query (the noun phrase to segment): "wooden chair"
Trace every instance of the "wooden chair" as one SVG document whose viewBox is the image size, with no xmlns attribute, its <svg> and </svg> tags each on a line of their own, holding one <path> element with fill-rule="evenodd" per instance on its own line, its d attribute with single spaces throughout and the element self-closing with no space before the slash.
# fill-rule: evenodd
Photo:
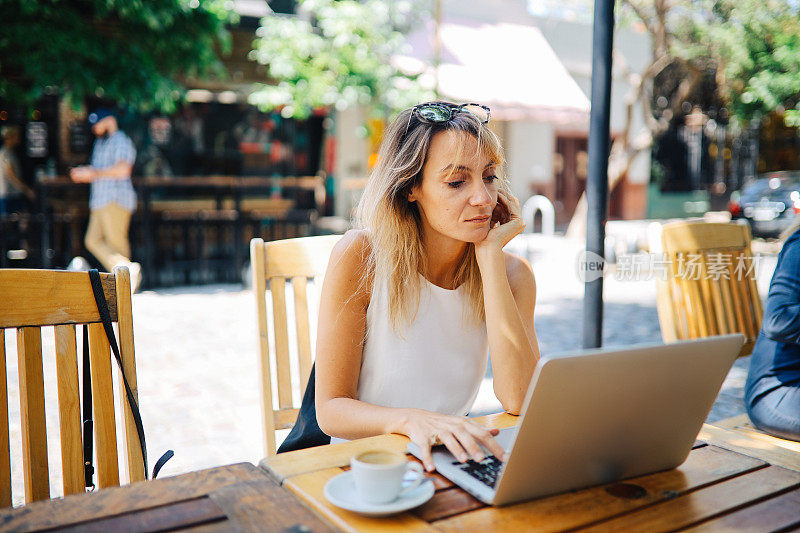
<svg viewBox="0 0 800 533">
<path fill-rule="evenodd" d="M 299 411 L 299 405 L 295 406 L 292 394 L 292 379 L 290 369 L 289 333 L 285 291 L 287 280 L 291 283 L 293 291 L 299 382 L 295 385 L 303 391 L 310 375 L 312 364 L 312 342 L 310 330 L 307 289 L 307 279 L 320 277 L 324 274 L 332 248 L 341 239 L 341 235 L 330 235 L 280 240 L 266 243 L 260 238 L 251 239 L 251 262 L 258 323 L 261 391 L 264 439 L 267 457 L 276 454 L 276 443 L 275 430 L 293 428 Z M 267 286 L 271 292 L 272 301 L 276 367 L 271 369 L 268 333 L 266 298 Z M 278 409 L 274 408 L 272 373 L 276 373 Z"/>
<path fill-rule="evenodd" d="M 663 338 L 665 342 L 739 332 L 745 334 L 746 342 L 739 356 L 750 354 L 760 329 L 763 310 L 757 287 L 753 258 L 750 245 L 751 239 L 749 226 L 732 223 L 711 223 L 696 221 L 681 221 L 664 224 L 661 233 L 661 242 L 666 268 L 666 279 L 657 279 L 659 317 Z"/>
<path fill-rule="evenodd" d="M 50 498 L 41 327 L 54 326 L 63 485 L 64 495 L 84 492 L 84 482 L 81 409 L 78 375 L 78 344 L 76 340 L 76 325 L 89 324 L 90 357 L 96 458 L 96 483 L 98 488 L 119 485 L 119 469 L 110 348 L 93 296 L 88 273 L 45 270 L 0 269 L 0 355 L 2 359 L 0 382 L 0 506 L 12 505 L 9 445 L 8 397 L 6 373 L 5 328 L 16 328 L 25 495 L 26 503 Z M 127 268 L 118 267 L 113 274 L 102 273 L 101 277 L 112 320 L 118 324 L 118 339 L 126 374 L 135 397 L 137 392 L 131 307 L 130 277 Z M 137 432 L 124 392 L 121 396 L 124 421 L 123 453 L 131 482 L 145 479 Z M 122 380 L 119 374 L 118 385 L 122 391 Z"/>
</svg>

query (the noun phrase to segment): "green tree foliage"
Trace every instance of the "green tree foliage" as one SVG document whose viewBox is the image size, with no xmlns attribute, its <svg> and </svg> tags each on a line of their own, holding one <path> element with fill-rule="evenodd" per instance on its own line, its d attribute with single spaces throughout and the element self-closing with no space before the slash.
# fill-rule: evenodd
<svg viewBox="0 0 800 533">
<path fill-rule="evenodd" d="M 800 23 L 800 4 L 793 0 L 704 0 L 696 11 L 684 17 L 687 23 L 676 30 L 680 53 L 691 60 L 703 59 L 710 60 L 716 70 L 716 80 L 720 95 L 734 117 L 744 121 L 775 111 L 786 111 L 785 118 L 788 125 L 800 126 Z"/>
<path fill-rule="evenodd" d="M 433 97 L 432 92 L 421 87 L 418 81 L 418 74 L 406 74 L 392 64 L 392 57 L 406 50 L 405 34 L 429 12 L 430 0 L 402 1 L 374 0 L 305 0 L 298 2 L 298 16 L 273 15 L 263 18 L 251 59 L 268 66 L 268 72 L 275 84 L 263 84 L 250 96 L 250 102 L 265 110 L 283 106 L 282 113 L 287 117 L 306 118 L 314 108 L 332 106 L 340 110 L 355 104 L 367 105 L 377 116 L 384 116 L 424 99 Z"/>
<path fill-rule="evenodd" d="M 0 97 L 20 105 L 33 103 L 49 88 L 56 88 L 76 102 L 90 95 L 107 97 L 140 109 L 160 108 L 169 112 L 182 94 L 181 78 L 224 73 L 218 52 L 230 48 L 230 38 L 225 25 L 232 17 L 224 0 L 0 0 Z"/>
</svg>

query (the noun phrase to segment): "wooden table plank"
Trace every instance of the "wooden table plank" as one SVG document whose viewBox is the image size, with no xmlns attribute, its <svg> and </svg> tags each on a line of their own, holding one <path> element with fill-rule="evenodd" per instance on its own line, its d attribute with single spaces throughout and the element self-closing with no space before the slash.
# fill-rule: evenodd
<svg viewBox="0 0 800 533">
<path fill-rule="evenodd" d="M 323 493 L 324 485 L 333 477 L 343 472 L 342 468 L 327 468 L 320 470 L 292 477 L 286 480 L 283 486 L 299 497 L 322 518 L 339 530 L 350 532 L 363 531 L 386 532 L 427 532 L 435 530 L 426 522 L 408 513 L 401 513 L 390 518 L 372 518 L 363 516 L 338 508 L 327 502 Z"/>
<path fill-rule="evenodd" d="M 742 414 L 725 419 L 714 422 L 712 425 L 719 428 L 726 429 L 732 429 L 738 426 L 751 423 L 747 414 Z"/>
<path fill-rule="evenodd" d="M 166 531 L 186 528 L 209 523 L 226 521 L 226 515 L 221 508 L 207 497 L 188 500 L 131 513 L 125 513 L 80 523 L 71 526 L 57 529 L 63 533 L 101 533 L 123 531 Z"/>
<path fill-rule="evenodd" d="M 650 532 L 671 531 L 690 526 L 751 504 L 760 500 L 800 486 L 800 472 L 774 466 L 770 466 L 685 494 L 656 506 L 638 510 L 615 519 L 601 523 L 580 531 L 646 531 Z"/>
<path fill-rule="evenodd" d="M 640 487 L 645 490 L 641 498 L 626 498 L 614 495 L 607 490 L 608 486 L 575 491 L 500 508 L 488 507 L 434 522 L 435 527 L 443 531 L 558 531 L 583 526 L 646 506 L 656 504 L 698 488 L 751 471 L 765 468 L 765 463 L 759 460 L 711 446 L 703 446 L 693 450 L 685 462 L 676 469 L 627 480 L 626 484 Z"/>
<path fill-rule="evenodd" d="M 800 453 L 774 443 L 767 439 L 756 439 L 744 434 L 710 425 L 704 424 L 699 434 L 698 439 L 717 446 L 761 459 L 775 465 L 794 470 L 800 471 Z"/>
<path fill-rule="evenodd" d="M 252 464 L 241 463 L 150 481 L 140 482 L 129 485 L 104 489 L 94 493 L 70 495 L 62 499 L 34 502 L 24 507 L 0 510 L 0 524 L 3 530 L 21 531 L 60 527 L 96 519 L 100 517 L 148 509 L 204 496 L 225 486 L 246 481 L 253 481 L 264 478 L 264 473 Z"/>
<path fill-rule="evenodd" d="M 230 526 L 235 526 L 238 531 L 258 533 L 264 531 L 287 531 L 326 532 L 334 531 L 320 520 L 295 497 L 264 475 L 263 479 L 227 486 L 210 494 L 210 499 L 223 509 L 228 518 Z"/>
<path fill-rule="evenodd" d="M 752 427 L 742 426 L 729 430 L 753 439 L 753 440 L 789 450 L 796 454 L 800 454 L 800 442 L 783 439 L 761 432 Z"/>
<path fill-rule="evenodd" d="M 271 478 L 281 484 L 288 478 L 318 470 L 349 465 L 350 459 L 355 455 L 363 451 L 374 449 L 392 450 L 405 452 L 409 440 L 406 436 L 397 434 L 386 434 L 322 447 L 312 448 L 279 454 L 262 460 L 259 465 Z M 490 427 L 503 428 L 512 426 L 517 423 L 518 417 L 505 413 L 498 413 L 476 418 L 475 421 Z"/>
<path fill-rule="evenodd" d="M 694 532 L 707 532 L 730 531 L 759 533 L 765 531 L 787 530 L 800 527 L 800 488 L 792 491 L 744 508 L 719 518 L 703 523 L 688 530 Z"/>
<path fill-rule="evenodd" d="M 747 414 L 743 414 L 715 422 L 712 426 L 718 428 L 728 430 L 753 439 L 757 441 L 765 442 L 775 446 L 782 447 L 800 454 L 800 442 L 794 441 L 773 436 L 763 432 L 754 427 Z"/>
<path fill-rule="evenodd" d="M 425 504 L 411 511 L 412 514 L 430 523 L 450 517 L 459 514 L 479 509 L 486 507 L 486 504 L 478 500 L 463 490 L 455 486 L 451 488 L 442 490 L 437 490 L 432 498 Z"/>
</svg>

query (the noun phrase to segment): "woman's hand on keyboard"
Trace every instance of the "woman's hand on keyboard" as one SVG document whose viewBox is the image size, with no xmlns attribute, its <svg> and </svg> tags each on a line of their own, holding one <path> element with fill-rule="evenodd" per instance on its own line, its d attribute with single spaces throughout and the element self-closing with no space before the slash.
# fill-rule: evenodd
<svg viewBox="0 0 800 533">
<path fill-rule="evenodd" d="M 404 418 L 402 426 L 397 432 L 407 435 L 411 441 L 419 447 L 423 464 L 428 472 L 435 469 L 431 454 L 432 445 L 443 444 L 460 462 L 465 462 L 471 458 L 479 463 L 486 457 L 480 445 L 482 445 L 500 460 L 504 459 L 505 450 L 495 441 L 494 436 L 498 434 L 499 430 L 494 428 L 488 428 L 466 417 L 451 416 L 418 409 L 409 409 L 407 414 Z"/>
</svg>

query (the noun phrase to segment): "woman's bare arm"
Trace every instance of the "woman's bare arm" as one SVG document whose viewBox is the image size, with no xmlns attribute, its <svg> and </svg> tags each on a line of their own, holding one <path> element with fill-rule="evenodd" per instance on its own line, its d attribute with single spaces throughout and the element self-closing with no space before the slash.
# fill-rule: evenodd
<svg viewBox="0 0 800 533">
<path fill-rule="evenodd" d="M 494 390 L 505 411 L 515 415 L 519 415 L 539 354 L 538 343 L 534 328 L 533 319 L 536 291 L 534 274 L 530 264 L 523 259 L 501 251 L 498 255 L 484 258 L 480 264 L 483 281 L 484 304 L 492 365 Z"/>
<path fill-rule="evenodd" d="M 509 220 L 492 228 L 484 240 L 476 244 L 476 257 L 482 276 L 486 324 L 492 365 L 494 392 L 506 411 L 515 415 L 519 413 L 539 355 L 538 343 L 533 326 L 533 315 L 536 291 L 533 271 L 528 262 L 521 258 L 505 253 L 502 249 L 512 238 L 523 230 L 525 225 L 520 216 L 520 207 L 517 199 L 501 189 L 497 200 L 508 209 Z"/>
</svg>

